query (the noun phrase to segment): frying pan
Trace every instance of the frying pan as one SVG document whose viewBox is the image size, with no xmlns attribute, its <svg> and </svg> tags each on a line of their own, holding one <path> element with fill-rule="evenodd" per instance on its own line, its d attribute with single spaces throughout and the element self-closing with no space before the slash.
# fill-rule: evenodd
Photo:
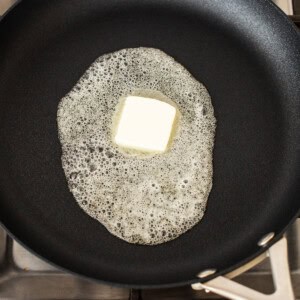
<svg viewBox="0 0 300 300">
<path fill-rule="evenodd" d="M 55 0 L 47 1 L 30 0 L 22 2 L 1 21 L 0 30 L 0 219 L 4 227 L 16 238 L 34 252 L 61 268 L 107 283 L 143 288 L 183 285 L 208 280 L 196 278 L 199 271 L 214 267 L 217 271 L 211 278 L 224 274 L 252 259 L 264 251 L 257 243 L 266 233 L 275 232 L 275 237 L 268 246 L 278 241 L 299 213 L 300 177 L 300 36 L 296 29 L 271 2 L 264 0 L 184 0 L 143 0 L 110 1 L 82 0 Z M 133 245 L 114 237 L 104 227 L 81 210 L 69 191 L 60 160 L 61 153 L 56 120 L 58 102 L 74 85 L 91 63 L 102 54 L 124 48 L 141 46 L 159 48 L 185 66 L 209 90 L 215 110 L 217 125 L 214 153 L 214 174 L 213 185 L 204 219 L 189 231 L 173 241 L 155 246 Z"/>
</svg>

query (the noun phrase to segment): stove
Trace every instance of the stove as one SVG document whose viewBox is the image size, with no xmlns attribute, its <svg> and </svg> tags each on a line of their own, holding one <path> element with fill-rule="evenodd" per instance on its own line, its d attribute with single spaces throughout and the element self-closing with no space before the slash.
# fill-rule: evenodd
<svg viewBox="0 0 300 300">
<path fill-rule="evenodd" d="M 166 289 L 140 290 L 133 290 L 122 288 L 113 287 L 97 283 L 60 270 L 32 254 L 18 243 L 8 236 L 4 230 L 0 228 L 0 300 L 29 299 L 58 299 L 96 299 L 107 300 L 140 299 L 148 300 L 161 299 L 187 300 L 192 299 L 222 299 L 218 296 L 210 293 L 207 293 L 203 290 L 199 291 L 193 290 L 190 286 Z M 289 230 L 286 235 L 288 243 L 289 255 L 289 263 L 291 272 L 291 276 L 295 297 L 300 300 L 300 219 L 298 219 Z M 236 281 L 261 292 L 268 294 L 272 293 L 274 289 L 271 269 L 269 261 L 266 260 L 259 265 L 236 278 Z M 286 13 L 291 16 L 292 20 L 299 26 L 300 22 L 300 1 L 284 0 L 273 0 Z M 17 0 L 0 0 L 0 19 L 12 7 L 19 1 Z"/>
</svg>

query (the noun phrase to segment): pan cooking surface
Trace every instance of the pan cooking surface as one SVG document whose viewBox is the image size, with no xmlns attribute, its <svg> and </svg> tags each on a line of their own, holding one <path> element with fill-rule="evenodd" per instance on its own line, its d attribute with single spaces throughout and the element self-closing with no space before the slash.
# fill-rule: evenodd
<svg viewBox="0 0 300 300">
<path fill-rule="evenodd" d="M 175 1 L 169 2 L 147 1 L 139 2 L 131 0 L 122 3 L 112 1 L 25 1 L 3 20 L 0 27 L 1 46 L 0 53 L 0 220 L 15 236 L 36 252 L 66 269 L 101 280 L 135 286 L 169 285 L 196 282 L 196 274 L 203 269 L 212 268 L 223 271 L 259 252 L 257 241 L 266 233 L 273 231 L 280 234 L 299 211 L 299 158 L 296 151 L 299 139 L 299 51 L 300 47 L 299 36 L 283 16 L 268 2 L 260 0 L 231 1 L 225 4 L 219 1 Z M 56 115 L 58 102 L 74 85 L 86 69 L 98 56 L 124 48 L 141 46 L 160 48 L 182 64 L 207 87 L 212 98 L 218 123 L 214 151 L 214 185 L 208 201 L 207 211 L 201 223 L 174 241 L 153 247 L 131 245 L 114 237 L 100 224 L 81 211 L 68 190 L 60 161 L 61 151 L 57 134 Z"/>
</svg>

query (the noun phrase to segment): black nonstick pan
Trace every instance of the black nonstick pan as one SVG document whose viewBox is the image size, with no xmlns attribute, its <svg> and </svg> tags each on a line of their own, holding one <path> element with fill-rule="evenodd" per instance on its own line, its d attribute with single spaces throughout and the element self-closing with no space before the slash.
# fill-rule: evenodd
<svg viewBox="0 0 300 300">
<path fill-rule="evenodd" d="M 275 236 L 270 245 L 280 238 L 299 213 L 300 177 L 300 35 L 285 15 L 268 0 L 171 0 L 106 0 L 39 0 L 25 0 L 13 9 L 0 23 L 0 219 L 4 227 L 16 238 L 34 252 L 62 268 L 99 281 L 133 287 L 163 287 L 188 284 L 208 280 L 196 278 L 202 270 L 213 268 L 218 271 L 210 279 L 240 266 L 264 251 L 257 243 L 266 234 L 274 232 Z M 102 54 L 124 48 L 140 46 L 159 48 L 180 62 L 209 90 L 215 110 L 217 125 L 214 154 L 214 181 L 205 216 L 199 224 L 175 240 L 156 246 L 144 246 L 129 244 L 111 235 L 104 227 L 81 210 L 68 189 L 61 163 L 61 151 L 56 120 L 58 102 L 74 85 L 91 63 Z"/>
</svg>

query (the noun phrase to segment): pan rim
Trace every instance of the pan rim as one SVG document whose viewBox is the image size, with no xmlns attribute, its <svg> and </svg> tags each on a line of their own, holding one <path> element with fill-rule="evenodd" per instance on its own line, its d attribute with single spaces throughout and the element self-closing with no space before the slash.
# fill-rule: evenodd
<svg viewBox="0 0 300 300">
<path fill-rule="evenodd" d="M 231 272 L 246 264 L 251 261 L 265 252 L 284 236 L 286 232 L 294 223 L 298 218 L 300 214 L 300 208 L 294 216 L 286 226 L 279 233 L 275 234 L 274 238 L 264 247 L 258 247 L 258 249 L 253 255 L 249 256 L 244 259 L 239 261 L 235 264 L 229 267 L 215 273 L 207 278 L 197 278 L 185 281 L 163 284 L 128 284 L 103 280 L 78 273 L 67 268 L 61 266 L 52 261 L 36 252 L 27 245 L 19 238 L 15 235 L 0 221 L 0 225 L 13 240 L 17 242 L 28 251 L 57 269 L 79 277 L 80 278 L 89 280 L 96 283 L 108 285 L 114 287 L 134 289 L 159 289 L 177 287 L 195 284 L 196 283 L 204 283 L 209 281 L 219 276 L 221 276 Z"/>
</svg>

